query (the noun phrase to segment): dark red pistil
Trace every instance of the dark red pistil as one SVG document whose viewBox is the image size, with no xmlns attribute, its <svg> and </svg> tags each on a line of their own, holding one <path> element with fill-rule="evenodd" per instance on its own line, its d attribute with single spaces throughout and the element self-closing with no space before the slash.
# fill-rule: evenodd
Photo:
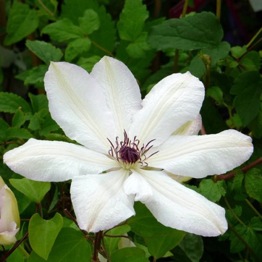
<svg viewBox="0 0 262 262">
<path fill-rule="evenodd" d="M 133 163 L 137 162 L 140 158 L 140 155 L 138 151 L 134 148 L 132 148 L 128 146 L 123 146 L 119 151 L 120 159 L 124 162 L 129 163 Z"/>
</svg>

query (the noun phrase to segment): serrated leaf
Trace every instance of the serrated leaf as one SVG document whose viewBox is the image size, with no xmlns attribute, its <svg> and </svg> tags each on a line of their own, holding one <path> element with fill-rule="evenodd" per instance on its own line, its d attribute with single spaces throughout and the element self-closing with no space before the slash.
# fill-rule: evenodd
<svg viewBox="0 0 262 262">
<path fill-rule="evenodd" d="M 148 17 L 148 12 L 145 5 L 144 6 L 141 0 L 126 0 L 117 25 L 119 34 L 121 39 L 123 40 L 130 41 L 135 41 L 143 31 L 144 25 L 145 22 Z"/>
<path fill-rule="evenodd" d="M 213 202 L 217 202 L 222 198 L 220 197 L 225 196 L 226 192 L 226 191 L 224 187 L 224 181 L 219 181 L 215 182 L 211 179 L 202 179 L 199 186 L 199 192 L 207 198 Z"/>
<path fill-rule="evenodd" d="M 48 65 L 50 62 L 51 61 L 60 61 L 63 55 L 62 51 L 51 44 L 43 41 L 38 41 L 40 40 L 33 41 L 27 40 L 26 43 L 26 45 L 28 48 L 30 50 L 44 62 Z"/>
<path fill-rule="evenodd" d="M 223 36 L 223 31 L 221 26 L 218 20 L 214 14 L 207 12 L 201 12 L 193 15 L 182 18 L 176 19 L 170 19 L 157 26 L 153 27 L 152 31 L 149 37 L 149 43 L 155 48 L 159 50 L 174 49 L 188 50 L 192 50 L 208 48 L 214 48 L 219 45 L 221 40 Z"/>
<path fill-rule="evenodd" d="M 32 201 L 36 203 L 40 203 L 48 191 L 50 190 L 51 186 L 50 182 L 41 182 L 30 180 L 26 178 L 21 178 L 23 179 L 11 179 L 9 180 L 12 186 L 22 193 Z"/>
<path fill-rule="evenodd" d="M 234 103 L 236 110 L 245 126 L 249 124 L 258 114 L 260 109 L 260 96 L 262 93 L 262 80 L 258 71 L 249 71 L 241 74 L 237 77 L 231 90 L 231 93 L 236 95 Z"/>
<path fill-rule="evenodd" d="M 146 262 L 149 260 L 145 257 L 145 253 L 142 249 L 135 247 L 130 247 L 128 248 L 124 248 L 116 251 L 112 254 L 111 259 L 112 262 L 118 262 L 122 261 L 129 262 Z"/>
<path fill-rule="evenodd" d="M 23 111 L 23 112 L 27 112 L 30 113 L 31 111 L 31 109 L 28 103 L 21 97 L 15 94 L 11 93 L 4 92 L 0 92 L 0 112 L 11 113 L 17 113 L 15 112 L 19 109 Z"/>
<path fill-rule="evenodd" d="M 223 98 L 223 92 L 220 87 L 216 86 L 214 86 L 207 89 L 207 96 L 212 97 L 219 105 L 223 105 L 224 101 Z"/>
<path fill-rule="evenodd" d="M 251 51 L 249 52 L 241 58 L 240 62 L 240 66 L 246 70 L 247 71 L 258 71 L 260 70 L 261 62 L 261 58 L 258 52 L 254 51 Z"/>
<path fill-rule="evenodd" d="M 99 6 L 99 2 L 95 0 L 75 0 L 73 1 L 69 0 L 65 0 L 62 6 L 62 11 L 61 16 L 69 19 L 76 24 L 78 23 L 78 18 L 84 15 L 85 10 L 90 9 L 94 10 L 98 15 L 100 21 L 100 25 L 99 29 L 93 32 L 91 41 L 96 43 L 96 45 L 92 45 L 90 51 L 89 51 L 91 55 L 95 55 L 104 56 L 106 52 L 106 54 L 110 54 L 113 50 L 115 46 L 115 41 L 116 33 L 115 24 L 110 15 L 106 10 L 104 6 Z"/>
<path fill-rule="evenodd" d="M 28 130 L 24 128 L 14 127 L 9 127 L 6 131 L 5 137 L 6 135 L 6 140 L 17 139 L 28 139 L 32 137 L 33 137 L 31 133 Z"/>
<path fill-rule="evenodd" d="M 48 257 L 55 241 L 63 225 L 63 220 L 62 216 L 58 213 L 56 213 L 54 217 L 52 219 L 48 220 L 41 218 L 39 214 L 34 214 L 31 218 L 29 222 L 29 241 L 32 248 L 38 255 L 46 260 L 47 260 Z"/>
<path fill-rule="evenodd" d="M 65 60 L 67 61 L 71 61 L 78 56 L 84 52 L 88 51 L 89 50 L 91 45 L 91 41 L 87 37 L 85 38 L 78 38 L 70 42 L 67 47 L 65 51 Z"/>
<path fill-rule="evenodd" d="M 30 93 L 29 92 L 29 96 L 31 103 L 33 111 L 33 112 L 37 112 L 43 109 L 48 109 L 48 101 L 46 95 L 42 94 L 34 95 Z"/>
<path fill-rule="evenodd" d="M 246 173 L 245 178 L 245 186 L 247 194 L 252 198 L 256 200 L 261 203 L 262 201 L 262 174 L 260 169 L 252 168 L 254 169 L 252 169 Z"/>
<path fill-rule="evenodd" d="M 26 85 L 34 85 L 38 87 L 43 87 L 44 83 L 43 82 L 44 76 L 47 70 L 48 70 L 48 66 L 46 65 L 40 65 L 36 67 L 34 67 L 21 73 L 17 75 L 16 74 L 16 78 L 21 80 L 25 82 L 23 83 Z"/>
<path fill-rule="evenodd" d="M 181 231 L 166 227 L 159 223 L 152 215 L 149 211 L 144 205 L 140 203 L 136 203 L 135 208 L 136 212 L 136 216 L 128 220 L 128 223 L 131 227 L 132 231 L 143 238 L 150 253 L 152 255 L 157 258 L 159 258 L 166 254 L 166 252 L 172 249 L 179 244 L 181 240 L 182 240 L 186 233 Z"/>
<path fill-rule="evenodd" d="M 25 122 L 27 119 L 27 118 L 24 112 L 20 109 L 18 109 L 15 113 L 12 119 L 12 126 L 18 128 L 22 126 Z"/>
<path fill-rule="evenodd" d="M 82 32 L 81 28 L 75 25 L 68 19 L 62 19 L 50 24 L 43 28 L 42 33 L 47 34 L 55 41 L 60 42 L 65 42 L 69 40 L 75 39 L 83 36 L 83 32 Z"/>
<path fill-rule="evenodd" d="M 146 55 L 146 52 L 150 50 L 150 47 L 147 41 L 147 33 L 142 33 L 136 40 L 128 45 L 126 49 L 127 52 L 130 57 L 140 59 Z"/>
<path fill-rule="evenodd" d="M 83 57 L 80 57 L 77 63 L 80 66 L 86 70 L 86 71 L 91 72 L 91 71 L 96 63 L 102 58 L 99 56 L 92 56 L 87 58 Z"/>
<path fill-rule="evenodd" d="M 17 42 L 21 40 L 28 35 L 35 31 L 38 26 L 39 21 L 38 20 L 38 16 L 36 11 L 32 9 L 30 9 L 28 5 L 15 1 L 11 9 L 8 17 L 7 26 L 6 31 L 7 29 L 7 35 L 4 41 L 5 45 L 10 45 Z"/>
<path fill-rule="evenodd" d="M 79 25 L 81 29 L 82 29 L 84 33 L 88 35 L 99 29 L 100 25 L 100 21 L 98 16 L 96 12 L 95 11 L 91 9 L 87 9 L 84 13 L 84 16 L 79 18 Z"/>
</svg>

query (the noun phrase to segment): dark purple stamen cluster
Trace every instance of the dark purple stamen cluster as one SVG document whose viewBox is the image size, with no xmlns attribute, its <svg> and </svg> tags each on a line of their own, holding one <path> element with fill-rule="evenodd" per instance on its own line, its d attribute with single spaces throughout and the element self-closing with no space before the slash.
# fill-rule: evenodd
<svg viewBox="0 0 262 262">
<path fill-rule="evenodd" d="M 148 157 L 147 158 L 145 154 L 154 146 L 150 145 L 154 140 L 149 141 L 146 145 L 142 145 L 141 149 L 139 146 L 140 142 L 137 138 L 136 136 L 131 140 L 129 139 L 127 134 L 125 130 L 124 133 L 124 137 L 123 141 L 119 141 L 119 140 L 118 136 L 117 138 L 116 136 L 115 145 L 108 139 L 111 145 L 111 147 L 108 153 L 118 161 L 124 162 L 124 163 L 128 164 L 132 164 L 138 162 L 139 162 L 146 165 L 148 164 L 144 161 L 148 158 L 158 152 L 155 152 Z"/>
</svg>

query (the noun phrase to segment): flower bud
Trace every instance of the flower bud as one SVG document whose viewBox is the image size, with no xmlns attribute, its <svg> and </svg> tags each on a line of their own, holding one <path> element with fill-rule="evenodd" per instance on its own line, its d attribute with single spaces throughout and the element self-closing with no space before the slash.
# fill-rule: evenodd
<svg viewBox="0 0 262 262">
<path fill-rule="evenodd" d="M 19 229 L 20 223 L 18 207 L 16 199 L 13 193 L 10 189 L 4 182 L 2 178 L 0 176 L 0 245 L 7 245 L 12 244 L 17 241 L 15 236 Z"/>
</svg>

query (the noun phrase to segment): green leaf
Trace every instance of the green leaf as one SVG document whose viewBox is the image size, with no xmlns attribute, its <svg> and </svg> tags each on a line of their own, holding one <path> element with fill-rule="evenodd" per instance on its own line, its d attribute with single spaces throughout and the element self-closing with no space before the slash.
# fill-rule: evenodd
<svg viewBox="0 0 262 262">
<path fill-rule="evenodd" d="M 91 248 L 84 235 L 81 231 L 70 228 L 63 228 L 60 232 L 56 240 L 48 259 L 47 262 L 79 262 L 84 260 L 86 262 L 91 262 Z"/>
<path fill-rule="evenodd" d="M 203 76 L 204 75 L 206 71 L 206 67 L 202 59 L 198 56 L 197 56 L 193 58 L 190 63 L 189 68 L 188 68 L 191 73 L 195 76 L 199 78 Z"/>
<path fill-rule="evenodd" d="M 144 57 L 146 54 L 146 52 L 150 50 L 150 47 L 147 41 L 147 33 L 142 33 L 136 40 L 128 45 L 126 49 L 127 52 L 130 57 L 139 59 L 140 58 Z"/>
<path fill-rule="evenodd" d="M 211 64 L 214 65 L 220 60 L 224 59 L 229 53 L 230 49 L 230 47 L 229 43 L 225 42 L 220 42 L 215 47 L 211 48 L 204 49 L 203 52 L 211 57 Z"/>
<path fill-rule="evenodd" d="M 120 37 L 122 40 L 131 41 L 135 41 L 143 31 L 144 25 L 145 22 L 148 17 L 148 12 L 145 5 L 144 6 L 141 0 L 126 0 L 125 3 L 124 7 L 120 15 L 120 17 L 119 21 L 117 25 Z"/>
<path fill-rule="evenodd" d="M 240 66 L 246 70 L 247 71 L 259 71 L 260 69 L 261 63 L 260 59 L 261 60 L 259 53 L 255 51 L 250 51 L 252 52 L 249 52 L 245 55 L 242 58 L 240 62 Z"/>
<path fill-rule="evenodd" d="M 95 11 L 91 9 L 87 9 L 84 13 L 84 16 L 79 18 L 79 23 L 80 27 L 83 31 L 84 33 L 88 35 L 99 29 L 100 25 L 100 21 L 98 15 Z"/>
<path fill-rule="evenodd" d="M 37 112 L 43 109 L 48 109 L 48 101 L 46 95 L 42 94 L 34 95 L 30 93 L 29 92 L 29 96 L 31 103 L 33 111 L 33 112 Z"/>
<path fill-rule="evenodd" d="M 38 20 L 38 16 L 36 11 L 32 9 L 30 9 L 28 5 L 15 1 L 12 7 L 11 8 L 8 18 L 7 26 L 6 31 L 7 29 L 7 35 L 4 42 L 6 45 L 10 45 L 17 42 L 21 40 L 28 35 L 35 31 L 38 26 L 39 21 Z"/>
<path fill-rule="evenodd" d="M 83 67 L 86 71 L 91 72 L 91 71 L 96 63 L 102 58 L 99 56 L 91 56 L 87 58 L 83 57 L 80 57 L 80 58 L 77 63 L 79 66 Z"/>
<path fill-rule="evenodd" d="M 21 178 L 23 179 L 11 179 L 9 180 L 12 186 L 22 193 L 32 201 L 36 203 L 40 203 L 48 191 L 50 190 L 51 186 L 50 182 L 41 182 L 30 180 L 26 178 Z"/>
<path fill-rule="evenodd" d="M 215 100 L 218 105 L 222 105 L 224 104 L 223 93 L 223 92 L 220 87 L 216 86 L 214 86 L 207 89 L 207 96 L 211 97 Z"/>
<path fill-rule="evenodd" d="M 77 38 L 69 43 L 65 51 L 65 60 L 67 61 L 71 61 L 78 56 L 84 52 L 88 51 L 89 50 L 91 45 L 91 40 L 90 42 L 89 38 Z"/>
<path fill-rule="evenodd" d="M 43 81 L 45 73 L 47 72 L 48 68 L 48 66 L 46 65 L 38 65 L 40 66 L 34 67 L 21 73 L 17 75 L 16 74 L 16 78 L 21 80 L 25 82 L 23 83 L 26 85 L 34 85 L 38 87 L 43 87 L 44 85 Z"/>
<path fill-rule="evenodd" d="M 226 192 L 226 191 L 224 187 L 224 181 L 219 181 L 215 182 L 211 179 L 202 179 L 199 186 L 199 192 L 207 198 L 213 202 L 217 202 L 222 198 L 220 197 L 225 196 Z"/>
<path fill-rule="evenodd" d="M 112 254 L 111 261 L 114 262 L 118 262 L 122 261 L 129 262 L 148 262 L 148 260 L 145 256 L 145 252 L 141 249 L 136 247 L 130 247 L 128 248 L 124 248 L 116 251 Z"/>
<path fill-rule="evenodd" d="M 24 112 L 19 108 L 15 113 L 12 119 L 12 126 L 15 127 L 19 128 L 20 127 L 24 124 L 27 119 L 27 118 Z"/>
<path fill-rule="evenodd" d="M 17 139 L 28 139 L 32 137 L 33 137 L 31 133 L 26 129 L 25 128 L 13 127 L 9 127 L 6 131 L 5 138 L 6 136 L 6 140 Z"/>
<path fill-rule="evenodd" d="M 46 260 L 47 260 L 48 257 L 55 241 L 63 225 L 63 220 L 62 216 L 58 213 L 57 212 L 53 218 L 49 220 L 45 220 L 41 218 L 39 214 L 34 214 L 31 218 L 29 222 L 29 241 L 32 248 L 38 255 Z"/>
<path fill-rule="evenodd" d="M 165 21 L 161 24 L 154 27 L 149 37 L 149 43 L 155 48 L 159 50 L 174 49 L 188 50 L 192 50 L 208 48 L 214 48 L 219 45 L 221 40 L 223 36 L 223 31 L 221 26 L 218 20 L 214 14 L 207 12 L 203 12 L 201 13 L 197 13 L 193 15 L 178 19 L 170 19 Z"/>
<path fill-rule="evenodd" d="M 186 233 L 181 231 L 166 227 L 161 224 L 156 220 L 145 206 L 140 203 L 136 203 L 135 209 L 136 211 L 136 216 L 129 219 L 128 223 L 131 227 L 132 231 L 143 238 L 149 251 L 154 257 L 159 258 L 166 254 L 166 252 L 172 249 L 179 244 L 181 240 L 182 240 Z"/>
<path fill-rule="evenodd" d="M 203 242 L 202 237 L 196 235 L 190 234 L 186 234 L 179 246 L 184 251 L 186 255 L 192 262 L 196 262 L 200 261 L 204 251 L 204 246 Z"/>
<path fill-rule="evenodd" d="M 52 40 L 59 42 L 65 42 L 69 40 L 75 39 L 83 36 L 83 32 L 82 32 L 81 28 L 75 25 L 68 19 L 62 19 L 50 24 L 43 28 L 42 33 L 47 34 L 51 37 Z"/>
<path fill-rule="evenodd" d="M 60 61 L 63 55 L 62 51 L 51 44 L 43 41 L 37 41 L 39 40 L 33 41 L 27 40 L 26 43 L 26 45 L 28 48 L 30 50 L 43 61 L 48 65 L 50 62 L 51 61 Z"/>
<path fill-rule="evenodd" d="M 92 42 L 96 42 L 96 45 L 92 45 L 90 51 L 89 51 L 91 55 L 95 55 L 104 56 L 106 51 L 107 54 L 113 51 L 116 42 L 115 37 L 116 33 L 115 24 L 110 15 L 106 10 L 104 6 L 99 7 L 99 1 L 95 0 L 73 0 L 75 1 L 69 0 L 65 0 L 62 6 L 62 12 L 61 16 L 69 19 L 76 24 L 79 23 L 78 18 L 84 15 L 85 10 L 90 9 L 94 10 L 98 15 L 100 23 L 100 28 L 92 33 Z"/>
<path fill-rule="evenodd" d="M 107 254 L 111 257 L 111 254 L 118 249 L 119 243 L 120 241 L 124 241 L 124 238 L 120 236 L 126 235 L 127 237 L 126 233 L 130 231 L 130 227 L 127 225 L 120 225 L 122 226 L 118 226 L 106 232 L 104 239 L 104 243 Z M 129 240 L 127 239 L 126 239 L 127 241 Z"/>
<path fill-rule="evenodd" d="M 245 188 L 248 195 L 252 198 L 256 200 L 261 203 L 262 201 L 262 174 L 260 169 L 254 168 L 253 168 L 245 174 Z"/>
<path fill-rule="evenodd" d="M 0 112 L 11 113 L 16 113 L 18 109 L 23 111 L 24 112 L 30 113 L 31 111 L 31 109 L 28 103 L 21 97 L 15 94 L 11 93 L 4 92 L 0 92 Z"/>
<path fill-rule="evenodd" d="M 231 94 L 235 94 L 236 96 L 234 103 L 236 110 L 240 117 L 244 125 L 248 124 L 258 115 L 260 108 L 260 96 L 262 93 L 262 80 L 258 71 L 249 71 L 241 74 L 237 77 L 231 90 Z"/>
</svg>

